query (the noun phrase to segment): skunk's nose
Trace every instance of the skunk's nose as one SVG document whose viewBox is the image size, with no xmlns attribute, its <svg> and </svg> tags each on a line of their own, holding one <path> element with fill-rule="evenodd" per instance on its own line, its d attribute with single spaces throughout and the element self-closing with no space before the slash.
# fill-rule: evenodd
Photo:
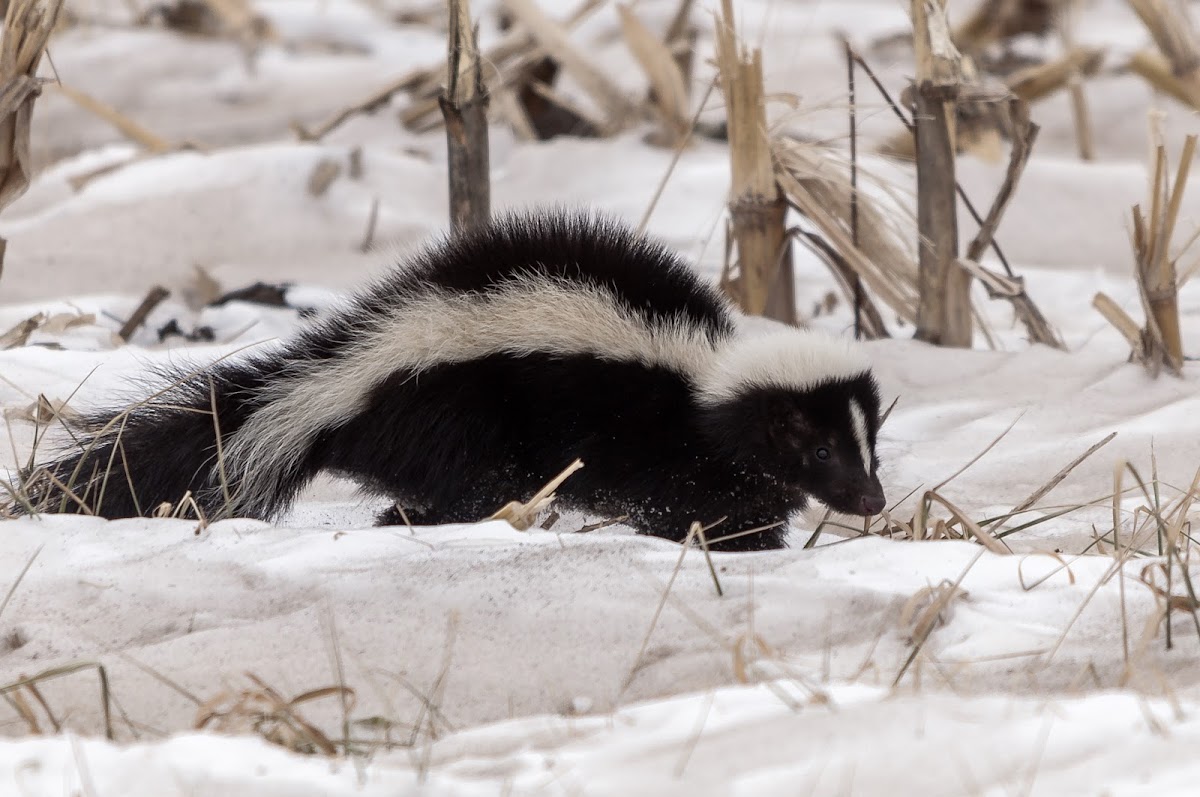
<svg viewBox="0 0 1200 797">
<path fill-rule="evenodd" d="M 876 495 L 864 495 L 861 499 L 861 508 L 863 516 L 873 516 L 879 514 L 885 507 L 886 501 L 881 493 Z"/>
</svg>

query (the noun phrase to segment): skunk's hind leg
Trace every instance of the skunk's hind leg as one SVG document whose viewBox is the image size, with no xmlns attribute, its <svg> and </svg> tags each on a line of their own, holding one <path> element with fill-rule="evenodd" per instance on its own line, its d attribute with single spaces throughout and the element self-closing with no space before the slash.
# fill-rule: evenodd
<svg viewBox="0 0 1200 797">
<path fill-rule="evenodd" d="M 418 526 L 437 525 L 448 521 L 440 520 L 440 513 L 418 508 L 400 501 L 395 501 L 376 516 L 375 526 L 404 526 L 411 525 Z"/>
</svg>

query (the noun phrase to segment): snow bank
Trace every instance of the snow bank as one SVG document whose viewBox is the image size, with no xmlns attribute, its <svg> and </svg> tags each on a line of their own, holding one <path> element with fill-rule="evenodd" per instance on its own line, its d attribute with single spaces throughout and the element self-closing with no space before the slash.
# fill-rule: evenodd
<svg viewBox="0 0 1200 797">
<path fill-rule="evenodd" d="M 5 523 L 6 553 L 0 583 L 13 583 L 30 558 L 34 561 L 8 606 L 0 683 L 75 661 L 104 661 L 119 716 L 165 731 L 189 727 L 202 703 L 249 671 L 288 696 L 342 682 L 358 691 L 353 719 L 380 716 L 411 723 L 445 667 L 440 709 L 453 728 L 529 714 L 611 710 L 625 702 L 730 684 L 737 671 L 733 651 L 743 637 L 762 640 L 777 661 L 816 683 L 828 678 L 889 686 L 909 655 L 907 616 L 922 605 L 924 588 L 958 580 L 965 592 L 925 650 L 938 664 L 923 679 L 964 692 L 1054 692 L 1074 684 L 1086 666 L 1104 683 L 1117 683 L 1123 672 L 1122 626 L 1140 631 L 1154 610 L 1154 596 L 1131 569 L 1124 583 L 1112 576 L 1107 557 L 1055 558 L 985 555 L 970 543 L 909 544 L 870 539 L 762 555 L 723 555 L 714 559 L 725 596 L 719 598 L 702 555 L 685 556 L 660 616 L 659 603 L 682 552 L 678 545 L 619 532 L 515 532 L 504 523 L 422 529 L 292 529 L 245 521 L 225 521 L 204 529 L 189 521 L 114 521 L 51 517 Z M 103 729 L 94 673 L 82 673 L 43 686 L 51 705 L 70 707 L 72 727 L 94 733 Z M 1191 674 L 1194 659 L 1152 648 L 1135 652 L 1140 666 Z M 336 720 L 336 700 L 314 708 L 320 720 Z M 122 739 L 136 734 L 117 720 Z M 1177 618 L 1177 635 L 1187 634 L 1188 624 Z"/>
<path fill-rule="evenodd" d="M 1196 707 L 1111 693 L 1046 700 L 1023 699 L 887 696 L 880 690 L 834 686 L 815 704 L 787 681 L 748 687 L 731 687 L 632 706 L 606 717 L 530 717 L 453 734 L 428 748 L 376 754 L 369 762 L 302 758 L 255 739 L 181 735 L 164 742 L 123 746 L 71 737 L 0 743 L 0 788 L 31 797 L 55 797 L 67 791 L 140 797 L 318 797 L 420 794 L 430 797 L 470 797 L 490 795 L 651 795 L 701 797 L 709 795 L 880 794 L 919 794 L 931 796 L 1026 794 L 1051 796 L 1071 794 L 1155 795 L 1191 793 L 1200 771 L 1192 753 L 1200 739 Z"/>
</svg>

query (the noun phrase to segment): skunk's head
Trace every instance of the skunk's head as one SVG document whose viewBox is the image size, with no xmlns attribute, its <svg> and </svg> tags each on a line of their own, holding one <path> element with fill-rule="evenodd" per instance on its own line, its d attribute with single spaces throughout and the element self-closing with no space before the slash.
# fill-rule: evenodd
<svg viewBox="0 0 1200 797">
<path fill-rule="evenodd" d="M 706 432 L 736 458 L 760 468 L 787 493 L 812 496 L 837 512 L 868 516 L 880 513 L 885 505 L 884 493 L 877 476 L 878 460 L 874 453 L 880 413 L 878 388 L 863 353 L 850 342 L 796 329 L 738 341 L 721 352 L 717 362 L 697 385 Z"/>
</svg>

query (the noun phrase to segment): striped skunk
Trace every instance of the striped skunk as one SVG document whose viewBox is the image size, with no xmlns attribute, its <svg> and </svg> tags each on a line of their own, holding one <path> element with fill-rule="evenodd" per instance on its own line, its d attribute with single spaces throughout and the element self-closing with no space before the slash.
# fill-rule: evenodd
<svg viewBox="0 0 1200 797">
<path fill-rule="evenodd" d="M 578 456 L 585 464 L 558 489 L 558 504 L 604 517 L 624 516 L 638 532 L 683 541 L 693 521 L 718 525 L 707 535 L 717 549 L 745 550 L 783 547 L 787 517 L 813 497 L 839 512 L 873 516 L 885 507 L 874 454 L 880 401 L 867 359 L 851 342 L 792 329 L 752 338 L 735 334 L 736 315 L 722 295 L 664 247 L 608 219 L 555 212 L 509 216 L 439 241 L 280 347 L 187 374 L 177 371 L 157 395 L 125 411 L 93 413 L 81 426 L 73 448 L 49 466 L 38 497 L 48 511 L 89 512 L 112 518 L 150 514 L 163 502 L 177 503 L 189 492 L 207 517 L 275 518 L 319 471 L 344 476 L 395 502 L 379 523 L 433 524 L 480 521 L 511 500 L 525 500 Z"/>
</svg>

